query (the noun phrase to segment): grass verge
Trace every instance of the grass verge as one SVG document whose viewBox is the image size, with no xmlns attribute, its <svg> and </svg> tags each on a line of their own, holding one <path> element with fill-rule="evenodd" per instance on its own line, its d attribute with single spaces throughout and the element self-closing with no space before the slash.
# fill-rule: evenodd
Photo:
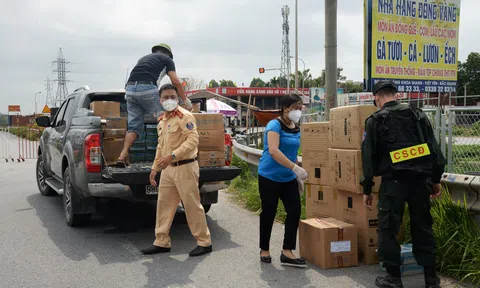
<svg viewBox="0 0 480 288">
<path fill-rule="evenodd" d="M 434 232 L 437 244 L 437 258 L 438 264 L 437 269 L 443 275 L 452 277 L 462 282 L 471 283 L 476 287 L 480 287 L 480 229 L 464 205 L 453 202 L 448 191 L 445 188 L 442 193 L 442 197 L 432 201 L 432 208 L 431 212 L 434 223 Z M 240 176 L 233 180 L 228 190 L 233 196 L 236 201 L 245 208 L 258 214 L 261 212 L 261 205 L 260 196 L 258 190 L 258 182 L 256 177 L 252 176 L 249 165 L 234 155 L 232 165 L 242 168 L 242 172 Z M 411 243 L 410 228 L 410 222 L 407 206 L 404 219 L 405 223 L 404 243 Z M 283 206 L 280 200 L 277 212 L 276 219 L 281 222 L 285 221 L 286 214 Z M 302 196 L 302 212 L 301 219 L 305 219 L 305 193 Z"/>
<path fill-rule="evenodd" d="M 20 126 L 22 127 L 10 127 L 9 130 L 10 133 L 19 137 L 22 138 L 26 139 L 30 141 L 39 141 L 40 138 L 43 132 L 43 129 L 38 127 Z"/>
</svg>

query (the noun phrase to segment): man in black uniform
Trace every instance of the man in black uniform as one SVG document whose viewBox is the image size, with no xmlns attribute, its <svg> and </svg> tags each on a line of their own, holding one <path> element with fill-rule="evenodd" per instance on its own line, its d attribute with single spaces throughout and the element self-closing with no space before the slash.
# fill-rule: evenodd
<svg viewBox="0 0 480 288">
<path fill-rule="evenodd" d="M 400 270 L 401 260 L 400 253 L 401 249 L 396 236 L 400 228 L 406 201 L 409 207 L 411 223 L 411 232 L 414 256 L 419 265 L 424 266 L 425 281 L 426 287 L 440 287 L 440 280 L 436 274 L 436 245 L 432 227 L 432 218 L 430 212 L 430 199 L 439 196 L 441 191 L 440 179 L 444 171 L 445 160 L 434 136 L 432 127 L 424 112 L 407 104 L 397 101 L 397 89 L 393 81 L 378 81 L 373 88 L 374 104 L 380 109 L 366 120 L 364 137 L 362 145 L 362 159 L 364 176 L 361 182 L 364 195 L 364 202 L 367 207 L 372 205 L 373 176 L 381 176 L 382 180 L 379 193 L 378 216 L 379 225 L 378 230 L 378 256 L 386 268 L 388 275 L 384 277 L 376 277 L 375 284 L 379 287 L 403 287 Z"/>
<path fill-rule="evenodd" d="M 144 118 L 146 113 L 157 119 L 162 113 L 162 107 L 160 103 L 159 93 L 157 85 L 157 81 L 160 75 L 164 73 L 168 75 L 173 85 L 177 88 L 178 94 L 189 110 L 192 106 L 190 100 L 186 97 L 181 83 L 177 76 L 172 51 L 169 45 L 165 44 L 159 44 L 152 47 L 152 53 L 144 56 L 140 58 L 130 74 L 125 90 L 128 116 L 128 128 L 124 143 L 123 149 L 117 161 L 117 167 L 125 167 L 127 162 L 129 149 L 144 129 Z"/>
</svg>

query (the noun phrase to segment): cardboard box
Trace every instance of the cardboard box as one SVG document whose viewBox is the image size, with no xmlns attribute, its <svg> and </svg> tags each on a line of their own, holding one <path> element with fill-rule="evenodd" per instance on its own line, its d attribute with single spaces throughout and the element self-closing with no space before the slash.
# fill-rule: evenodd
<svg viewBox="0 0 480 288">
<path fill-rule="evenodd" d="M 225 152 L 223 151 L 199 151 L 198 156 L 199 166 L 202 167 L 216 167 L 225 166 Z"/>
<path fill-rule="evenodd" d="M 224 129 L 224 125 L 223 114 L 217 113 L 193 113 L 197 123 L 197 130 L 221 130 L 223 134 Z"/>
<path fill-rule="evenodd" d="M 377 232 L 378 224 L 378 212 L 377 208 L 378 200 L 378 194 L 373 194 L 373 202 L 370 210 L 363 204 L 363 195 L 352 193 L 347 191 L 337 190 L 338 218 L 340 220 L 355 225 L 358 230 L 358 236 L 359 258 L 367 265 L 378 263 L 378 257 L 376 251 L 378 248 L 378 236 Z"/>
<path fill-rule="evenodd" d="M 338 219 L 337 210 L 338 206 L 336 202 L 337 202 L 337 191 L 329 186 L 323 186 L 310 184 L 306 184 L 306 218 L 326 218 L 330 217 L 333 218 Z"/>
<path fill-rule="evenodd" d="M 115 129 L 110 129 L 107 128 L 103 129 L 103 138 L 106 139 L 124 139 L 126 134 L 126 130 L 125 128 Z"/>
<path fill-rule="evenodd" d="M 302 159 L 302 167 L 306 170 L 309 175 L 306 183 L 313 184 L 317 184 L 326 186 L 330 186 L 331 182 L 329 162 L 329 154 L 328 150 L 329 146 L 329 122 L 313 122 L 311 123 L 303 123 L 301 126 L 301 137 Z"/>
<path fill-rule="evenodd" d="M 371 115 L 379 109 L 373 105 L 358 105 L 354 106 L 347 106 L 334 108 L 330 110 L 330 147 L 333 148 L 356 149 L 360 149 L 364 134 L 365 128 L 365 120 Z"/>
<path fill-rule="evenodd" d="M 90 104 L 90 109 L 94 111 L 94 116 L 99 116 L 103 119 L 110 118 L 119 118 L 120 116 L 120 104 L 119 102 L 111 101 L 96 101 L 91 103 Z"/>
<path fill-rule="evenodd" d="M 127 129 L 128 124 L 127 119 L 126 117 L 121 117 L 117 118 L 106 118 L 106 128 L 111 129 Z"/>
<path fill-rule="evenodd" d="M 363 176 L 362 167 L 361 150 L 332 149 L 329 149 L 330 157 L 331 182 L 332 182 L 331 186 L 334 188 L 348 191 L 360 194 L 363 194 L 363 188 L 360 184 L 361 177 Z M 373 192 L 378 192 L 380 187 L 381 177 L 374 177 L 375 186 L 372 189 Z"/>
<path fill-rule="evenodd" d="M 120 155 L 121 152 L 123 148 L 124 143 L 124 139 L 103 139 L 103 152 L 107 166 L 114 165 L 116 164 L 116 161 Z"/>
<path fill-rule="evenodd" d="M 319 219 L 314 218 L 300 221 L 299 231 L 299 237 L 300 255 L 308 261 L 318 266 L 323 269 L 350 267 L 358 266 L 357 228 L 353 225 L 331 218 L 325 218 Z"/>
<path fill-rule="evenodd" d="M 199 141 L 198 150 L 201 151 L 225 151 L 225 134 L 223 129 L 221 130 L 200 130 L 198 131 L 199 137 Z"/>
</svg>

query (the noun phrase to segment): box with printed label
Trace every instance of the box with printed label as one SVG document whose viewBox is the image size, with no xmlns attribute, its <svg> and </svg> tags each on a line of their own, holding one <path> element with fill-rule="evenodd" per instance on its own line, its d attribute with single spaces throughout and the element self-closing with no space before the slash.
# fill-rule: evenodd
<svg viewBox="0 0 480 288">
<path fill-rule="evenodd" d="M 98 116 L 102 118 L 102 119 L 111 118 L 119 118 L 120 116 L 120 104 L 119 102 L 111 101 L 97 101 L 90 103 L 90 109 L 94 111 L 94 116 Z"/>
<path fill-rule="evenodd" d="M 338 218 L 337 213 L 337 192 L 333 188 L 329 186 L 325 186 L 310 184 L 305 184 L 306 198 L 306 218 L 326 218 L 330 217 L 334 218 Z"/>
<path fill-rule="evenodd" d="M 301 128 L 301 137 L 302 159 L 302 167 L 308 172 L 308 178 L 305 183 L 323 185 L 327 186 L 331 185 L 331 180 L 329 168 L 329 151 L 328 153 L 329 143 L 328 137 L 329 135 L 329 122 L 313 122 L 311 123 L 302 123 Z"/>
<path fill-rule="evenodd" d="M 198 156 L 199 166 L 202 167 L 214 167 L 225 166 L 225 152 L 223 151 L 199 151 Z"/>
<path fill-rule="evenodd" d="M 378 257 L 376 251 L 378 247 L 378 236 L 377 232 L 378 224 L 378 212 L 377 208 L 378 200 L 378 194 L 373 194 L 373 202 L 370 208 L 366 207 L 363 202 L 363 195 L 352 193 L 347 191 L 337 190 L 338 219 L 356 226 L 358 230 L 358 236 L 359 258 L 367 265 L 378 263 Z"/>
<path fill-rule="evenodd" d="M 299 228 L 299 239 L 300 255 L 309 262 L 314 264 L 323 269 L 328 269 L 358 266 L 357 228 L 353 225 L 341 221 L 333 218 L 310 218 L 312 219 L 301 220 Z"/>
<path fill-rule="evenodd" d="M 107 128 L 103 129 L 103 137 L 109 139 L 123 139 L 125 138 L 126 130 L 125 128 L 114 129 L 110 129 Z"/>
<path fill-rule="evenodd" d="M 224 131 L 224 125 L 223 114 L 219 113 L 192 113 L 194 116 L 196 120 L 197 126 L 197 130 L 220 130 Z"/>
<path fill-rule="evenodd" d="M 329 149 L 330 155 L 330 166 L 332 181 L 331 186 L 334 188 L 348 191 L 360 194 L 363 194 L 363 188 L 360 184 L 361 177 L 363 176 L 361 150 L 333 149 Z M 375 184 L 372 188 L 372 192 L 378 192 L 380 187 L 381 178 L 375 176 L 373 180 Z"/>
<path fill-rule="evenodd" d="M 225 135 L 224 130 L 199 130 L 198 132 L 197 130 L 199 137 L 199 141 L 198 150 L 201 151 L 225 151 Z"/>
<path fill-rule="evenodd" d="M 118 118 L 106 118 L 106 128 L 109 129 L 127 129 L 128 124 L 127 122 L 127 118 L 125 117 L 120 117 Z"/>
<path fill-rule="evenodd" d="M 357 105 L 355 106 L 347 106 L 334 108 L 330 110 L 330 147 L 333 148 L 356 149 L 360 149 L 365 130 L 365 122 L 368 117 L 378 110 L 374 105 Z"/>
</svg>

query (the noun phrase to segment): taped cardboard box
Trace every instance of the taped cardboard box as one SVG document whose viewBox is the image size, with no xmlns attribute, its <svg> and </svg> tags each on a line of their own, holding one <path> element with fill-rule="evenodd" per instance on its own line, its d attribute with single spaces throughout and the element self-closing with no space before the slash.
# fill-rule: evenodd
<svg viewBox="0 0 480 288">
<path fill-rule="evenodd" d="M 340 220 L 355 225 L 358 230 L 358 237 L 359 257 L 363 263 L 369 265 L 379 263 L 376 251 L 378 248 L 378 236 L 377 232 L 378 226 L 378 212 L 377 208 L 378 200 L 378 194 L 373 194 L 373 201 L 371 209 L 364 206 L 363 199 L 363 195 L 352 193 L 347 191 L 337 190 L 338 218 Z"/>
<path fill-rule="evenodd" d="M 314 218 L 300 221 L 299 232 L 299 237 L 300 255 L 309 262 L 314 264 L 323 269 L 328 269 L 350 267 L 358 266 L 357 228 L 354 225 L 343 222 L 333 218 L 323 218 L 321 219 Z"/>
<path fill-rule="evenodd" d="M 338 206 L 336 202 L 337 202 L 337 192 L 333 188 L 329 186 L 325 186 L 310 184 L 306 184 L 306 218 L 326 218 L 330 217 L 333 218 L 338 219 L 337 210 Z"/>
<path fill-rule="evenodd" d="M 120 117 L 116 118 L 106 118 L 106 128 L 111 129 L 127 129 L 128 124 L 127 119 L 126 117 Z"/>
<path fill-rule="evenodd" d="M 102 119 L 111 118 L 119 118 L 120 116 L 120 104 L 119 102 L 111 101 L 97 101 L 90 103 L 90 109 L 94 111 L 94 116 L 98 116 L 102 118 Z"/>
<path fill-rule="evenodd" d="M 103 139 L 103 151 L 102 151 L 105 158 L 106 164 L 108 166 L 110 166 L 116 164 L 116 162 L 123 148 L 124 143 L 124 139 L 114 139 L 111 138 L 107 139 Z"/>
<path fill-rule="evenodd" d="M 379 109 L 373 105 L 357 105 L 355 106 L 347 106 L 334 108 L 330 110 L 330 148 L 356 149 L 360 149 L 365 130 L 365 120 L 371 115 Z"/>
<path fill-rule="evenodd" d="M 363 188 L 360 184 L 361 177 L 363 176 L 362 162 L 361 155 L 361 150 L 334 149 L 330 148 L 329 150 L 330 154 L 330 166 L 332 182 L 331 186 L 334 188 L 352 192 L 354 193 L 363 194 Z M 372 192 L 379 192 L 380 187 L 381 177 L 374 177 L 373 181 L 376 184 L 372 188 Z"/>
<path fill-rule="evenodd" d="M 329 133 L 329 122 L 313 122 L 311 123 L 303 123 L 301 126 L 301 137 L 302 159 L 302 166 L 308 173 L 308 178 L 306 183 L 313 184 L 317 184 L 327 186 L 331 186 L 331 180 L 329 168 L 329 139 L 328 141 Z"/>
<path fill-rule="evenodd" d="M 224 131 L 224 125 L 223 114 L 219 113 L 193 113 L 194 116 L 196 120 L 197 126 L 197 130 L 219 130 Z"/>
<path fill-rule="evenodd" d="M 225 152 L 223 151 L 199 151 L 198 156 L 199 166 L 202 167 L 216 167 L 225 166 Z"/>
<path fill-rule="evenodd" d="M 103 129 L 103 137 L 109 139 L 123 139 L 125 138 L 126 130 L 125 128 L 115 129 L 110 129 L 107 128 Z"/>
<path fill-rule="evenodd" d="M 199 137 L 199 141 L 198 150 L 201 151 L 225 151 L 225 134 L 223 129 L 221 130 L 200 130 L 198 131 Z"/>
</svg>

